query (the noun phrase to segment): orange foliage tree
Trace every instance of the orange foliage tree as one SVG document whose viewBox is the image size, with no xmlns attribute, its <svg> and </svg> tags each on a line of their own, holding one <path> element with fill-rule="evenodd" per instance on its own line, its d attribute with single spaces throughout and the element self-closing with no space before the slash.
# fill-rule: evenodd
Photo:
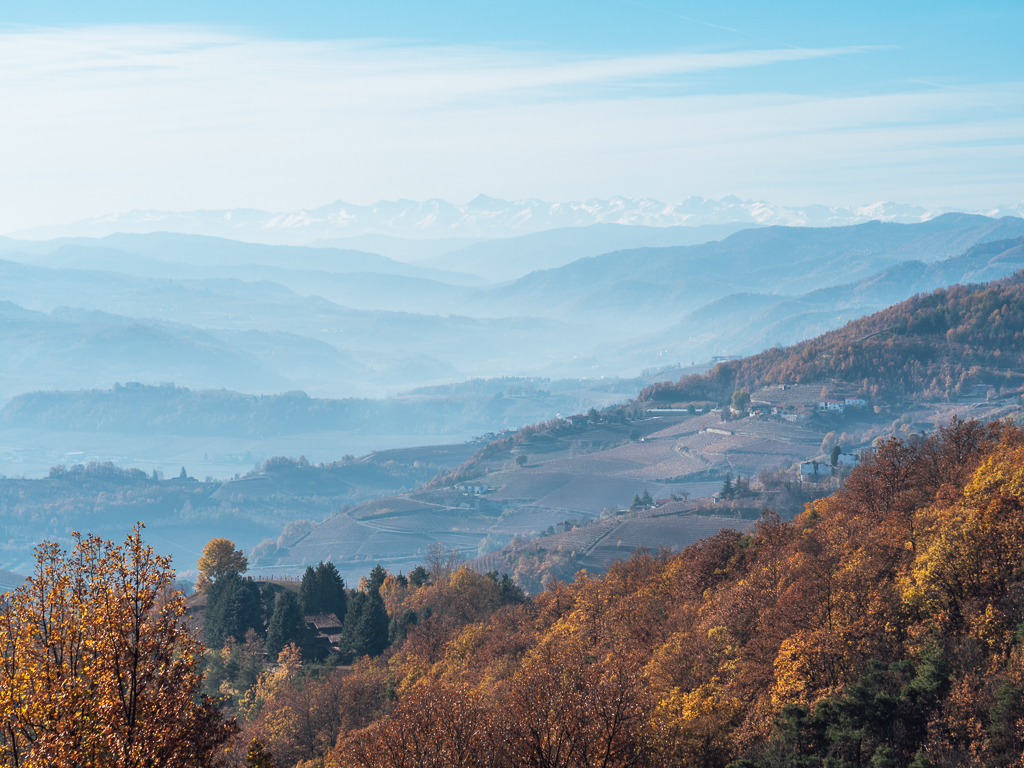
<svg viewBox="0 0 1024 768">
<path fill-rule="evenodd" d="M 200 695 L 202 680 L 199 664 L 202 647 L 185 626 L 185 604 L 180 593 L 169 591 L 175 577 L 168 558 L 156 555 L 142 541 L 140 524 L 122 545 L 75 533 L 75 548 L 69 554 L 51 542 L 38 547 L 36 573 L 8 597 L 0 617 L 0 765 L 30 768 L 85 766 L 128 768 L 151 766 L 190 768 L 213 765 L 219 748 L 235 733 L 235 723 L 224 721 L 214 702 Z"/>
</svg>

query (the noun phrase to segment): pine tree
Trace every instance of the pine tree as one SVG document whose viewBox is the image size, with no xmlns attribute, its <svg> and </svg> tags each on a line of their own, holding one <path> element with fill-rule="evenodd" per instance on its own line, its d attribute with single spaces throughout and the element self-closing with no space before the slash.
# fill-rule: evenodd
<svg viewBox="0 0 1024 768">
<path fill-rule="evenodd" d="M 354 591 L 350 599 L 343 627 L 343 651 L 350 651 L 354 653 L 360 641 L 358 636 L 360 623 L 364 609 L 368 600 L 368 595 L 361 591 Z"/>
<path fill-rule="evenodd" d="M 304 614 L 334 613 L 340 621 L 344 621 L 347 607 L 347 593 L 344 582 L 333 563 L 329 562 L 320 562 L 315 569 L 310 566 L 305 571 L 300 588 L 299 601 Z"/>
<path fill-rule="evenodd" d="M 429 575 L 425 568 L 421 565 L 418 565 L 411 570 L 408 576 L 408 580 L 410 584 L 417 588 L 429 582 Z"/>
<path fill-rule="evenodd" d="M 317 574 L 313 566 L 307 566 L 303 574 L 300 586 L 299 595 L 299 600 L 304 614 L 308 614 L 319 613 L 319 586 Z"/>
<path fill-rule="evenodd" d="M 388 645 L 390 623 L 381 596 L 376 592 L 365 592 L 359 591 L 353 593 L 344 625 L 344 638 L 346 649 L 357 657 L 366 655 L 375 656 L 383 652 Z"/>
<path fill-rule="evenodd" d="M 389 624 L 388 636 L 389 644 L 392 645 L 405 639 L 409 626 L 417 624 L 418 617 L 414 611 L 408 609 L 400 616 L 396 616 L 392 618 Z"/>
<path fill-rule="evenodd" d="M 240 642 L 245 636 L 248 629 L 252 628 L 259 634 L 263 634 L 264 626 L 261 594 L 258 587 L 254 582 L 243 579 L 237 571 L 231 571 L 219 578 L 207 589 L 207 600 L 203 626 L 204 642 L 207 648 L 220 648 L 228 636 Z"/>
<path fill-rule="evenodd" d="M 640 499 L 641 506 L 646 507 L 651 507 L 654 503 L 653 497 L 652 497 L 647 489 L 645 489 Z"/>
<path fill-rule="evenodd" d="M 368 588 L 371 593 L 376 593 L 385 580 L 388 574 L 387 570 L 385 569 L 378 563 L 370 572 L 368 579 Z"/>
<path fill-rule="evenodd" d="M 720 491 L 720 496 L 726 499 L 731 498 L 734 494 L 734 487 L 731 478 L 731 474 L 727 473 Z"/>
<path fill-rule="evenodd" d="M 379 655 L 388 647 L 389 621 L 382 598 L 375 592 L 370 594 L 365 604 L 356 629 L 356 638 L 355 651 L 358 656 L 367 655 L 374 657 Z"/>
<path fill-rule="evenodd" d="M 298 600 L 292 592 L 285 590 L 279 594 L 275 603 L 274 611 L 267 630 L 266 649 L 269 658 L 276 660 L 277 656 L 281 649 L 292 642 L 297 644 L 301 642 L 304 628 L 303 623 L 303 617 Z"/>
</svg>

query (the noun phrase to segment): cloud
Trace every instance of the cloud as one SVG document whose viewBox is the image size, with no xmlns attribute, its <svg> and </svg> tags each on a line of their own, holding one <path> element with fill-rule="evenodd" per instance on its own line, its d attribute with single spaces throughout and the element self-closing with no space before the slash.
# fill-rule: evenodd
<svg viewBox="0 0 1024 768">
<path fill-rule="evenodd" d="M 543 50 L 475 46 L 436 48 L 382 40 L 309 42 L 266 40 L 218 30 L 162 26 L 32 30 L 0 34 L 0 101 L 8 118 L 0 122 L 0 232 L 132 208 L 256 207 L 287 211 L 343 198 L 362 203 L 381 198 L 440 196 L 462 201 L 480 192 L 509 197 L 536 195 L 552 200 L 635 193 L 668 199 L 737 193 L 789 202 L 809 200 L 847 204 L 898 196 L 915 192 L 977 188 L 979 179 L 996 176 L 997 153 L 1004 164 L 995 192 L 1011 191 L 1021 178 L 1005 171 L 1005 158 L 1020 157 L 1022 87 L 1013 83 L 952 91 L 932 89 L 880 94 L 809 96 L 779 77 L 767 92 L 753 73 L 772 66 L 817 67 L 822 59 L 865 54 L 867 47 L 689 52 L 638 56 L 584 57 Z M 972 200 L 937 201 L 965 206 Z"/>
</svg>

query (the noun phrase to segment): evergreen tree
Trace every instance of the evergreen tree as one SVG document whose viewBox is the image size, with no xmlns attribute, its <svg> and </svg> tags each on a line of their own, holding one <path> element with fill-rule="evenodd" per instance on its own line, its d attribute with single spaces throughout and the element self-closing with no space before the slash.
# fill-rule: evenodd
<svg viewBox="0 0 1024 768">
<path fill-rule="evenodd" d="M 187 479 L 188 477 L 185 467 L 183 466 L 179 475 L 179 479 Z"/>
<path fill-rule="evenodd" d="M 838 459 L 842 452 L 841 446 L 837 444 L 832 450 L 831 455 L 831 466 L 836 467 L 838 463 Z"/>
<path fill-rule="evenodd" d="M 368 591 L 374 594 L 376 594 L 386 578 L 388 574 L 386 570 L 378 563 L 371 571 L 368 578 Z"/>
<path fill-rule="evenodd" d="M 517 604 L 525 602 L 526 598 L 525 592 L 521 589 L 507 573 L 503 574 L 499 580 L 497 570 L 493 570 L 484 574 L 498 584 L 501 604 L 505 605 L 512 604 Z"/>
<path fill-rule="evenodd" d="M 727 473 L 720 491 L 720 496 L 725 499 L 731 498 L 734 494 L 734 487 L 731 478 L 731 474 Z"/>
<path fill-rule="evenodd" d="M 408 576 L 408 580 L 411 585 L 418 588 L 429 582 L 429 574 L 423 566 L 418 565 L 413 569 L 411 570 Z"/>
<path fill-rule="evenodd" d="M 238 572 L 231 571 L 219 578 L 207 589 L 207 601 L 204 616 L 204 641 L 207 648 L 218 649 L 223 645 L 226 638 L 230 636 L 241 642 L 250 627 L 262 636 L 264 628 L 261 593 L 257 584 L 242 578 Z"/>
<path fill-rule="evenodd" d="M 389 644 L 392 645 L 405 639 L 409 626 L 417 625 L 418 619 L 416 613 L 409 608 L 400 616 L 396 616 L 392 618 L 389 624 L 388 635 Z"/>
<path fill-rule="evenodd" d="M 647 489 L 645 489 L 640 499 L 641 506 L 646 507 L 651 507 L 654 503 L 653 497 L 652 497 Z"/>
<path fill-rule="evenodd" d="M 304 632 L 303 615 L 297 598 L 292 592 L 285 590 L 279 594 L 275 603 L 274 611 L 267 630 L 266 649 L 269 658 L 276 660 L 278 652 L 290 643 L 300 643 Z"/>
<path fill-rule="evenodd" d="M 304 614 L 318 613 L 320 593 L 318 579 L 316 572 L 313 566 L 307 566 L 303 574 L 300 586 L 299 595 L 299 601 Z"/>
<path fill-rule="evenodd" d="M 344 621 L 347 607 L 347 593 L 344 582 L 333 563 L 320 562 L 315 569 L 311 566 L 307 568 L 303 576 L 299 596 L 299 601 L 304 614 L 335 614 L 340 621 Z"/>
<path fill-rule="evenodd" d="M 388 646 L 389 622 L 383 601 L 378 592 L 372 592 L 365 604 L 355 630 L 356 634 L 356 641 L 354 648 L 357 656 L 368 655 L 372 657 L 380 655 Z"/>
<path fill-rule="evenodd" d="M 346 615 L 343 626 L 343 652 L 354 651 L 358 643 L 358 630 L 364 609 L 369 596 L 363 591 L 354 591 L 350 598 Z"/>
<path fill-rule="evenodd" d="M 635 494 L 634 498 L 630 507 L 630 510 L 635 510 L 640 508 L 642 504 L 641 498 L 639 494 Z"/>
<path fill-rule="evenodd" d="M 359 591 L 352 595 L 344 627 L 344 640 L 346 648 L 355 658 L 366 655 L 377 656 L 388 646 L 389 630 L 389 620 L 380 595 L 376 592 L 367 593 Z"/>
</svg>

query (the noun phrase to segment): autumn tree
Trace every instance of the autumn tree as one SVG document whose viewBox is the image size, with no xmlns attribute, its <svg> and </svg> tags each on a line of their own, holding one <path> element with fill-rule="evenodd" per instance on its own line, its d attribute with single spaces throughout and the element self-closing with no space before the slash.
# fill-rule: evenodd
<svg viewBox="0 0 1024 768">
<path fill-rule="evenodd" d="M 139 524 L 122 545 L 74 533 L 75 547 L 69 554 L 53 542 L 37 547 L 35 574 L 10 595 L 0 615 L 0 764 L 28 768 L 59 766 L 91 766 L 115 768 L 158 766 L 189 768 L 213 765 L 218 748 L 233 735 L 235 724 L 224 721 L 213 701 L 201 695 L 200 645 L 186 627 L 184 597 L 168 589 L 175 579 L 168 558 L 156 555 L 142 542 Z"/>
<path fill-rule="evenodd" d="M 221 576 L 233 571 L 241 574 L 246 572 L 248 565 L 247 559 L 241 551 L 236 549 L 233 541 L 225 538 L 213 538 L 205 545 L 201 556 L 197 563 L 199 578 L 196 585 L 197 591 L 204 591 Z"/>
<path fill-rule="evenodd" d="M 257 739 L 278 766 L 324 766 L 323 758 L 338 740 L 339 733 L 362 728 L 379 715 L 385 702 L 387 673 L 357 663 L 351 674 L 336 670 L 314 670 L 301 664 L 301 655 L 296 646 L 290 645 L 281 651 L 277 666 L 264 672 L 259 681 L 240 702 L 240 712 L 247 722 L 243 734 L 248 744 Z"/>
<path fill-rule="evenodd" d="M 462 557 L 458 551 L 453 548 L 446 547 L 443 543 L 436 541 L 429 546 L 424 565 L 431 580 L 435 583 L 446 581 L 462 563 Z"/>
<path fill-rule="evenodd" d="M 266 749 L 262 741 L 258 739 L 253 739 L 250 744 L 247 754 L 245 768 L 276 768 L 272 755 Z"/>
<path fill-rule="evenodd" d="M 330 754 L 328 765 L 334 768 L 405 768 L 410 765 L 426 768 L 499 768 L 503 767 L 501 738 L 492 725 L 492 712 L 480 695 L 465 686 L 426 683 L 414 689 L 408 697 L 399 703 L 388 719 L 349 736 Z"/>
</svg>

